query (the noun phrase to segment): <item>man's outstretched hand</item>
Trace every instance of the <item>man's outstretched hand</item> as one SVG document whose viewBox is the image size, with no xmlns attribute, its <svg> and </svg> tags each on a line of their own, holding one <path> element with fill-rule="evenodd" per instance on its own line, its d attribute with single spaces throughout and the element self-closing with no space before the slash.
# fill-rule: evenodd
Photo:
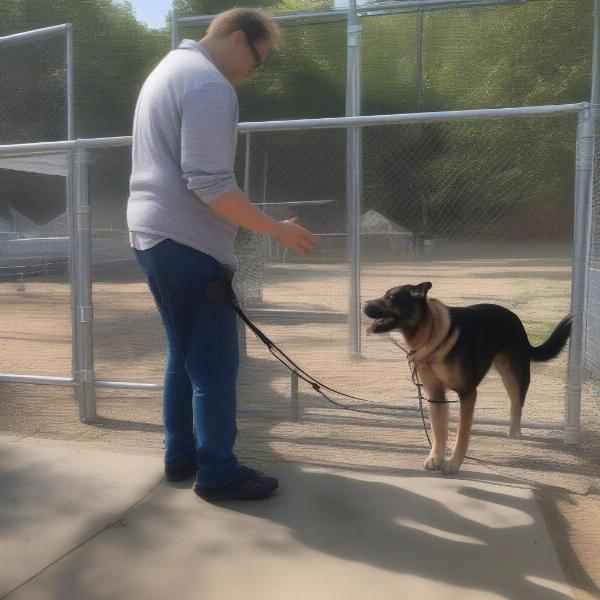
<svg viewBox="0 0 600 600">
<path fill-rule="evenodd" d="M 275 237 L 282 245 L 290 249 L 298 255 L 303 255 L 312 250 L 314 246 L 318 241 L 318 238 L 308 230 L 297 223 L 297 216 L 288 220 L 281 221 L 279 229 Z"/>
</svg>

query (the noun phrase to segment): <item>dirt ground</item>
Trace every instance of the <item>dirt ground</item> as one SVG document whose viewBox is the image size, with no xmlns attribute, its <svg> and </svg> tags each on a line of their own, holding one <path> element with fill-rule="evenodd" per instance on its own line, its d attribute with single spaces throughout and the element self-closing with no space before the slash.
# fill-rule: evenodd
<svg viewBox="0 0 600 600">
<path fill-rule="evenodd" d="M 331 386 L 374 401 L 368 408 L 385 412 L 377 415 L 345 411 L 331 406 L 301 381 L 298 406 L 290 402 L 290 375 L 249 332 L 239 380 L 239 455 L 250 464 L 289 461 L 364 470 L 392 472 L 400 468 L 420 471 L 427 452 L 427 442 L 405 361 L 388 337 L 362 337 L 361 360 L 349 359 L 347 325 L 343 322 L 322 322 L 309 316 L 258 321 L 268 335 L 313 376 Z M 491 372 L 479 390 L 475 430 L 469 450 L 470 461 L 491 469 L 511 482 L 526 482 L 535 489 L 566 573 L 578 600 L 600 597 L 600 401 L 586 389 L 582 402 L 583 443 L 573 446 L 563 444 L 566 352 L 557 361 L 535 366 L 524 414 L 523 440 L 508 440 L 508 426 L 488 423 L 508 419 L 508 401 L 497 374 Z M 558 259 L 482 259 L 420 263 L 364 265 L 360 292 L 363 298 L 376 297 L 389 287 L 404 282 L 433 281 L 432 295 L 450 304 L 463 305 L 479 302 L 498 302 L 515 311 L 523 320 L 531 340 L 539 344 L 569 308 L 571 261 Z M 97 389 L 98 422 L 81 424 L 73 394 L 68 388 L 4 383 L 0 385 L 0 431 L 19 436 L 85 441 L 92 447 L 160 455 L 162 451 L 161 392 Z M 94 285 L 94 350 L 96 378 L 125 381 L 160 382 L 164 355 L 164 337 L 147 288 L 133 262 L 97 270 Z M 0 372 L 69 376 L 71 359 L 69 289 L 64 276 L 28 279 L 23 291 L 12 281 L 0 282 Z M 266 307 L 345 312 L 348 290 L 346 267 L 338 264 L 282 264 L 269 267 L 264 274 L 263 302 Z M 365 408 L 366 404 L 347 402 Z"/>
</svg>

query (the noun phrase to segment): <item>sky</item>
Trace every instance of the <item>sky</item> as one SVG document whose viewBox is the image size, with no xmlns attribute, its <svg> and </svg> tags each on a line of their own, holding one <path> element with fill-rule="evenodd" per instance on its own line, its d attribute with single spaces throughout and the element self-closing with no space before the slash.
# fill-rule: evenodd
<svg viewBox="0 0 600 600">
<path fill-rule="evenodd" d="M 166 16 L 171 9 L 171 0 L 130 0 L 130 3 L 133 7 L 135 13 L 138 20 L 143 22 L 152 28 L 159 28 L 165 25 Z M 346 0 L 335 0 L 335 6 L 346 6 Z"/>
<path fill-rule="evenodd" d="M 138 21 L 143 22 L 152 28 L 159 28 L 165 26 L 165 20 L 168 13 L 171 9 L 171 0 L 130 0 L 130 4 L 132 5 Z"/>
</svg>

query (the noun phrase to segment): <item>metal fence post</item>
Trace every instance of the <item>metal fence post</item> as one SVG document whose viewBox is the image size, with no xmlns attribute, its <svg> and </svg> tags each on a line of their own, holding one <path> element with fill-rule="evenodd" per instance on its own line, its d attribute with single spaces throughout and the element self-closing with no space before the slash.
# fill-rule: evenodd
<svg viewBox="0 0 600 600">
<path fill-rule="evenodd" d="M 245 135 L 245 150 L 244 161 L 245 159 L 244 168 L 244 192 L 248 199 L 250 198 L 250 169 L 251 147 L 251 133 L 247 132 Z"/>
<path fill-rule="evenodd" d="M 417 104 L 416 109 L 418 113 L 422 110 L 423 100 L 423 28 L 424 14 L 422 9 L 418 9 L 417 14 L 417 24 L 416 47 L 416 80 Z"/>
<path fill-rule="evenodd" d="M 75 315 L 75 307 L 74 282 L 75 276 L 74 253 L 74 180 L 74 150 L 69 150 L 68 155 L 66 188 L 67 202 L 69 246 L 68 266 L 70 290 L 71 314 L 71 338 L 72 342 L 71 375 L 74 381 L 77 368 L 77 331 Z M 66 23 L 66 53 L 67 75 L 66 95 L 67 107 L 67 139 L 74 140 L 74 75 L 73 71 L 74 63 L 74 44 L 73 27 L 71 23 Z M 80 403 L 80 419 L 83 417 Z"/>
<path fill-rule="evenodd" d="M 76 363 L 73 375 L 76 396 L 79 404 L 80 419 L 85 422 L 94 422 L 97 416 L 96 408 L 93 350 L 93 331 L 91 269 L 91 220 L 88 184 L 88 150 L 76 147 L 74 154 L 74 184 L 72 253 L 73 259 L 73 280 L 74 320 L 76 349 L 74 354 Z"/>
<path fill-rule="evenodd" d="M 179 25 L 177 12 L 174 7 L 171 11 L 171 45 L 172 49 L 178 48 L 179 44 Z"/>
<path fill-rule="evenodd" d="M 347 192 L 348 256 L 350 264 L 350 281 L 348 303 L 349 353 L 352 358 L 358 358 L 361 352 L 360 279 L 360 226 L 362 183 L 362 133 L 359 127 L 349 127 L 347 131 L 346 159 L 347 163 Z M 356 0 L 352 0 L 348 13 L 347 46 L 346 116 L 356 116 L 361 114 L 361 73 L 360 46 L 362 26 L 358 24 L 357 19 Z"/>
<path fill-rule="evenodd" d="M 70 296 L 71 330 L 71 348 L 72 352 L 71 361 L 71 376 L 74 384 L 78 367 L 78 339 L 77 337 L 78 329 L 76 321 L 76 295 L 75 291 L 76 285 L 75 242 L 75 154 L 73 149 L 69 149 L 68 153 L 66 190 L 67 202 L 68 226 L 69 245 L 68 250 L 68 265 Z M 79 402 L 79 416 L 83 421 L 84 413 L 82 410 L 83 404 Z M 75 398 L 78 401 L 77 390 L 74 386 Z"/>
<path fill-rule="evenodd" d="M 598 114 L 600 111 L 600 0 L 595 0 L 594 5 L 594 28 L 593 47 L 592 70 L 591 101 L 593 116 L 597 119 L 600 115 Z"/>
<path fill-rule="evenodd" d="M 585 336 L 585 326 L 586 320 L 585 309 L 586 293 L 588 282 L 589 257 L 591 228 L 593 146 L 594 121 L 589 107 L 578 114 L 576 158 L 574 224 L 574 243 L 571 292 L 571 312 L 574 316 L 573 326 L 569 346 L 567 370 L 564 440 L 567 444 L 578 444 L 581 440 L 580 416 L 581 408 L 581 395 L 584 376 Z"/>
<path fill-rule="evenodd" d="M 67 139 L 74 139 L 75 133 L 74 110 L 74 46 L 73 25 L 70 23 L 66 23 L 66 52 L 67 74 L 67 83 L 66 87 L 67 103 Z"/>
<path fill-rule="evenodd" d="M 600 187 L 600 178 L 593 176 L 598 166 L 594 164 L 597 159 L 599 138 L 598 133 L 600 126 L 600 0 L 594 0 L 594 24 L 592 62 L 592 73 L 590 97 L 592 125 L 592 162 L 591 167 L 592 171 L 591 192 L 592 197 L 591 204 L 591 216 L 598 208 L 593 204 L 597 200 Z M 590 296 L 593 292 L 592 273 L 588 270 L 588 279 L 585 297 L 584 312 L 586 316 L 584 339 L 585 363 L 584 367 L 586 371 L 594 369 L 594 365 L 590 363 L 588 356 L 595 350 L 590 345 L 588 337 L 589 330 L 587 320 L 589 313 Z M 593 241 L 594 235 L 593 231 L 590 235 L 590 244 L 588 254 L 588 269 L 592 268 Z"/>
<path fill-rule="evenodd" d="M 292 416 L 295 420 L 300 418 L 299 393 L 299 379 L 296 373 L 292 372 L 290 380 L 290 390 L 291 410 Z"/>
<path fill-rule="evenodd" d="M 247 132 L 245 136 L 244 174 L 244 193 L 249 200 L 250 198 L 250 169 L 251 133 Z M 240 360 L 246 360 L 248 356 L 247 351 L 247 332 L 245 323 L 238 319 L 239 333 L 238 340 L 240 356 Z"/>
</svg>

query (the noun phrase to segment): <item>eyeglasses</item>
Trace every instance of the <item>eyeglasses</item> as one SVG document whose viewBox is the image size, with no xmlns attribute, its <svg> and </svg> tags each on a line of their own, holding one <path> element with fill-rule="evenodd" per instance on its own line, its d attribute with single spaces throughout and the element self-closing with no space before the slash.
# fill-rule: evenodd
<svg viewBox="0 0 600 600">
<path fill-rule="evenodd" d="M 255 65 L 256 70 L 259 70 L 263 65 L 263 61 L 259 53 L 254 45 L 250 39 L 247 33 L 244 32 L 245 37 L 254 59 Z"/>
</svg>

